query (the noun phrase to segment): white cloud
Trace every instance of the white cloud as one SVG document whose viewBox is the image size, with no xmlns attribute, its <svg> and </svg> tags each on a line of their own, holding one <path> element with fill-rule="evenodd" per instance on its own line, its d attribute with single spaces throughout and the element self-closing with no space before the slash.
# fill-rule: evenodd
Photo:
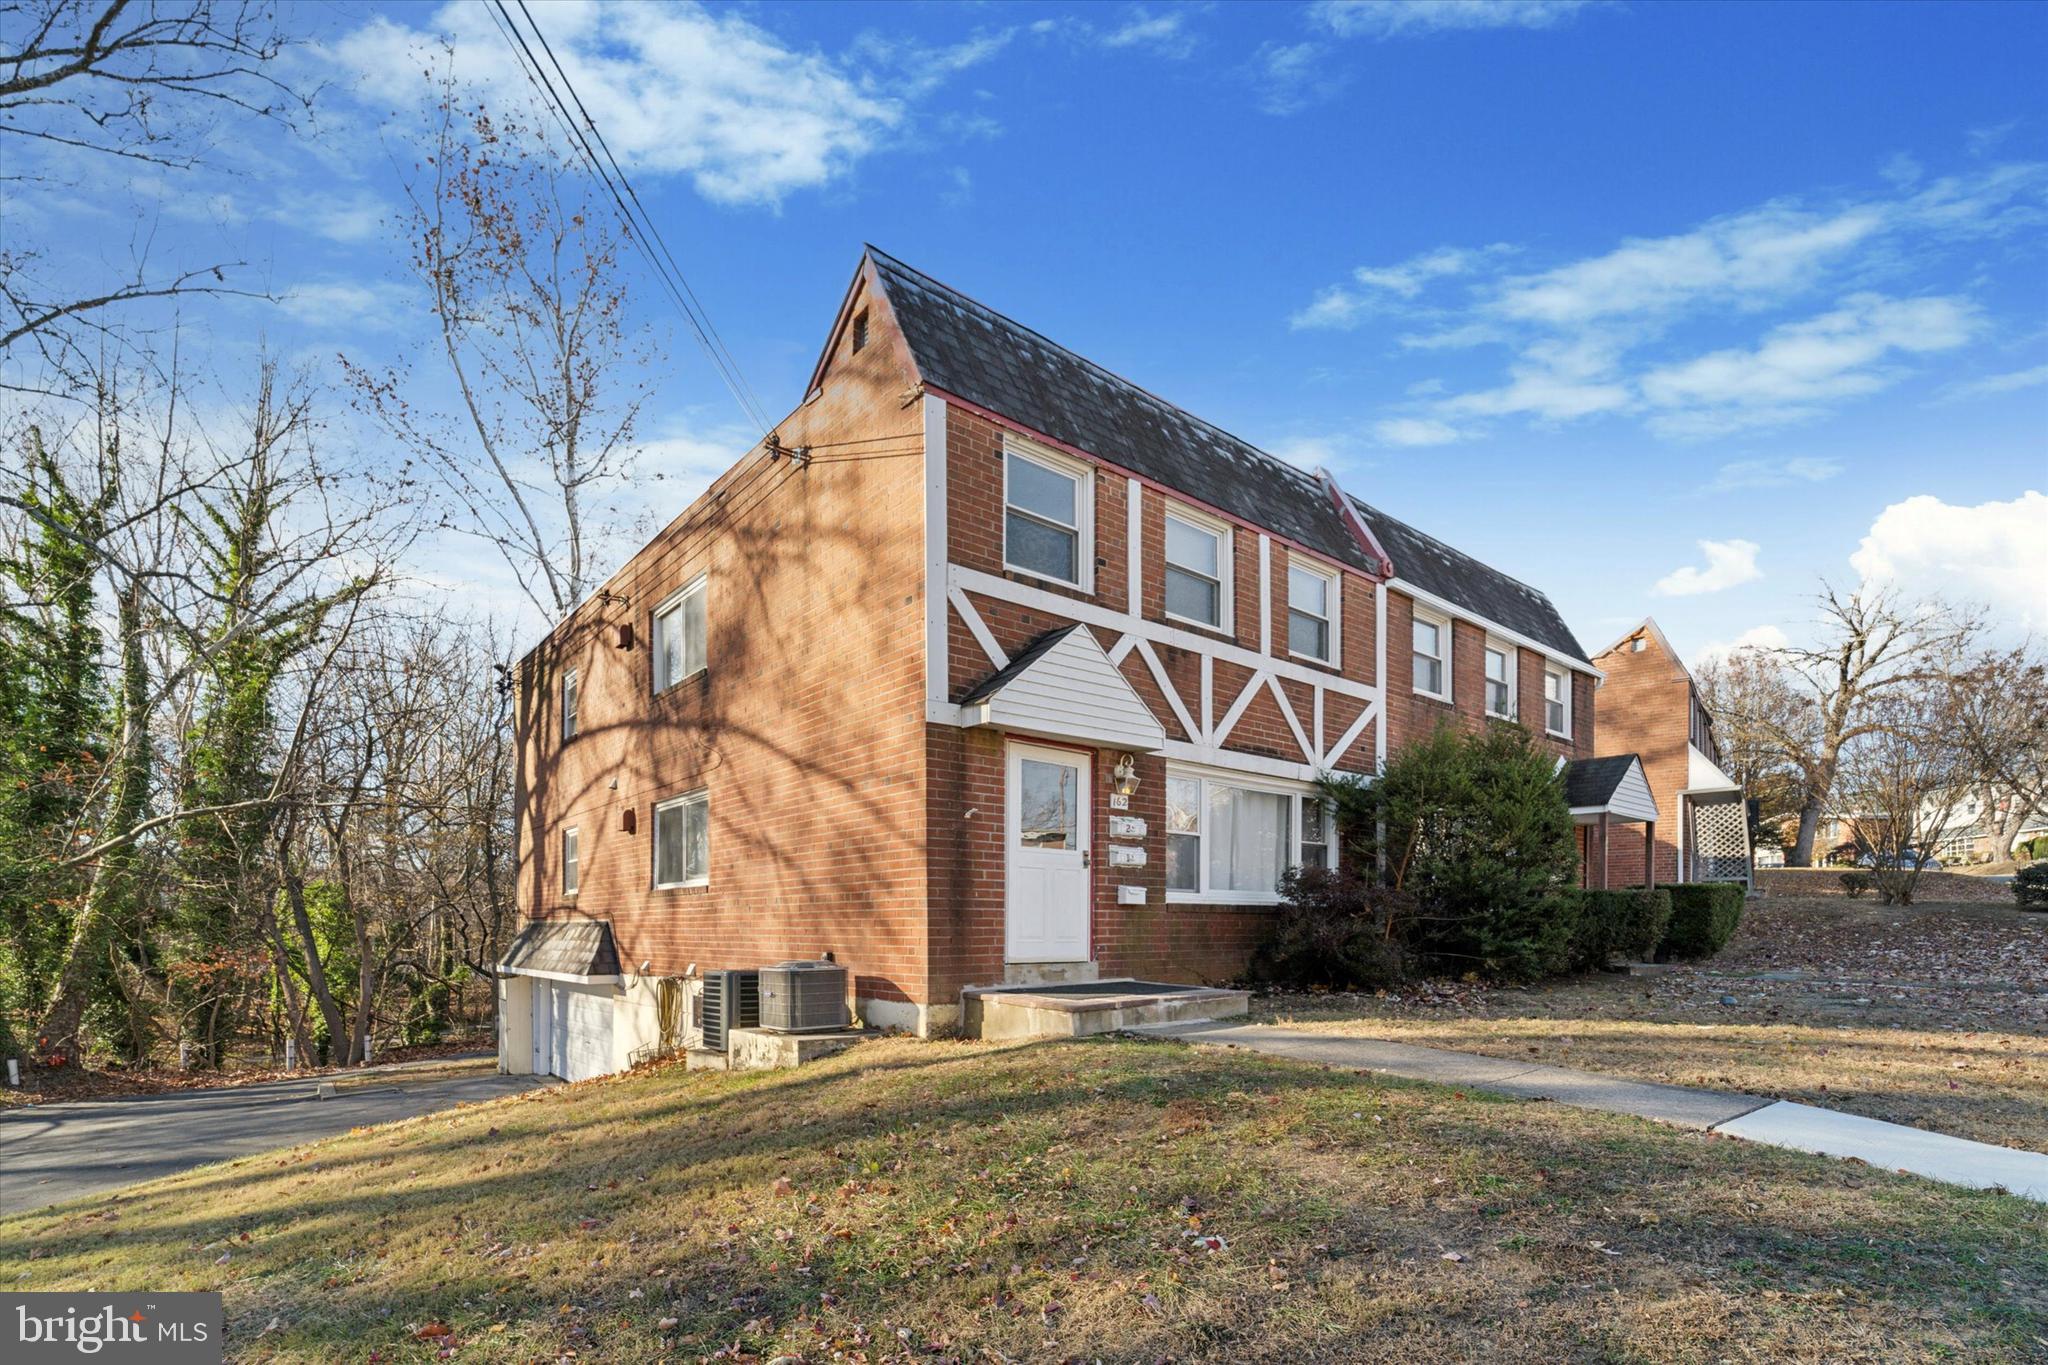
<svg viewBox="0 0 2048 1365">
<path fill-rule="evenodd" d="M 824 185 L 840 177 L 905 123 L 908 101 L 1001 47 L 1003 34 L 928 54 L 884 80 L 860 78 L 823 53 L 798 50 L 736 11 L 709 12 L 698 6 L 563 6 L 541 10 L 550 44 L 608 143 L 628 169 L 652 175 L 684 175 L 708 198 L 725 203 L 776 203 L 791 193 Z M 332 52 L 362 95 L 409 105 L 423 97 L 422 56 L 440 33 L 455 38 L 455 73 L 506 98 L 526 102 L 531 91 L 508 45 L 490 22 L 486 6 L 449 3 L 416 29 L 381 15 L 342 39 Z"/>
<path fill-rule="evenodd" d="M 1289 319 L 1295 329 L 1352 328 L 1371 314 L 1380 299 L 1413 300 L 1437 280 L 1471 273 L 1485 258 L 1508 249 L 1499 245 L 1476 251 L 1446 246 L 1427 251 L 1389 267 L 1360 267 L 1352 273 L 1357 289 L 1334 285 L 1320 292 L 1314 301 Z"/>
<path fill-rule="evenodd" d="M 1375 438 L 1383 444 L 1407 447 L 1424 447 L 1452 443 L 1461 438 L 1462 433 L 1450 424 L 1434 419 L 1410 418 L 1399 418 L 1379 421 L 1373 428 Z"/>
<path fill-rule="evenodd" d="M 2048 363 L 2023 370 L 1988 376 L 1956 384 L 1944 391 L 1944 398 L 1964 398 L 1990 396 L 2019 391 L 2048 384 Z"/>
<path fill-rule="evenodd" d="M 1711 492 L 1724 492 L 1781 487 L 1822 482 L 1838 476 L 1846 468 L 1842 460 L 1826 457 L 1795 457 L 1784 460 L 1742 460 L 1723 464 L 1705 490 Z"/>
<path fill-rule="evenodd" d="M 1147 48 L 1169 58 L 1180 59 L 1192 55 L 1197 46 L 1196 37 L 1185 28 L 1186 10 L 1176 10 L 1154 15 L 1141 7 L 1132 12 L 1130 19 L 1121 26 L 1103 35 L 1100 42 L 1107 48 Z"/>
<path fill-rule="evenodd" d="M 1343 77 L 1327 70 L 1323 45 L 1312 42 L 1285 44 L 1266 42 L 1255 52 L 1249 65 L 1250 79 L 1259 92 L 1259 107 L 1264 112 L 1275 115 L 1290 115 L 1332 97 L 1342 88 Z"/>
<path fill-rule="evenodd" d="M 1731 640 L 1710 642 L 1697 651 L 1690 662 L 1694 668 L 1722 659 L 1742 649 L 1775 650 L 1787 647 L 1789 640 L 1784 630 L 1774 625 L 1762 625 L 1743 631 Z"/>
<path fill-rule="evenodd" d="M 1755 562 L 1760 546 L 1747 540 L 1736 539 L 1725 541 L 1703 540 L 1696 542 L 1705 557 L 1705 567 L 1682 566 L 1656 582 L 1650 591 L 1659 596 L 1687 596 L 1718 592 L 1760 579 L 1764 575 Z"/>
<path fill-rule="evenodd" d="M 2048 598 L 2043 597 L 2043 585 L 2048 585 L 2048 495 L 2031 490 L 2010 501 L 1956 507 L 1932 495 L 1915 496 L 1883 508 L 1849 562 L 1865 582 L 1897 581 L 1919 595 L 1939 594 L 1988 604 L 2028 630 L 2048 624 Z"/>
<path fill-rule="evenodd" d="M 1311 8 L 1314 19 L 1341 37 L 1364 36 L 1382 39 L 1441 31 L 1510 28 L 1539 29 L 1552 27 L 1575 16 L 1591 0 L 1320 0 Z"/>
<path fill-rule="evenodd" d="M 1653 430 L 1675 437 L 1716 435 L 1756 426 L 1777 425 L 1811 416 L 1831 402 L 1876 391 L 1890 384 L 1897 374 L 1881 365 L 1895 353 L 1926 353 L 1964 345 L 1976 329 L 1977 311 L 1968 301 L 1952 298 L 1893 299 L 1871 293 L 1846 298 L 1840 307 L 1817 317 L 1776 327 L 1753 349 L 1732 348 L 1649 370 L 1640 380 L 1643 398 L 1658 413 L 1649 420 Z"/>
<path fill-rule="evenodd" d="M 396 327 L 414 310 L 410 293 L 400 286 L 390 282 L 372 281 L 328 280 L 307 282 L 292 286 L 282 293 L 279 305 L 291 316 L 306 323 L 330 326 L 350 325 L 381 330 Z"/>
</svg>

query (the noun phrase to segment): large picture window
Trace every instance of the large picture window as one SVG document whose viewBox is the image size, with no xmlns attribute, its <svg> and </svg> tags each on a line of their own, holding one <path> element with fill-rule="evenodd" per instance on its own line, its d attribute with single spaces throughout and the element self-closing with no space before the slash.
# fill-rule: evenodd
<svg viewBox="0 0 2048 1365">
<path fill-rule="evenodd" d="M 1006 567 L 1076 586 L 1083 586 L 1086 567 L 1086 479 L 1078 472 L 1011 449 L 1005 454 L 1005 507 L 1004 558 Z"/>
<path fill-rule="evenodd" d="M 1171 900 L 1270 905 L 1278 900 L 1281 876 L 1288 868 L 1301 865 L 1331 866 L 1334 850 L 1327 811 L 1314 791 L 1238 781 L 1232 778 L 1193 773 L 1170 773 L 1166 783 L 1167 889 Z"/>
<path fill-rule="evenodd" d="M 697 792 L 660 803 L 653 808 L 654 884 L 659 888 L 705 885 L 708 881 L 708 792 Z"/>
<path fill-rule="evenodd" d="M 654 613 L 652 636 L 654 663 L 654 690 L 659 693 L 705 668 L 707 661 L 706 582 L 700 578 L 665 601 Z"/>
<path fill-rule="evenodd" d="M 1165 609 L 1170 616 L 1218 629 L 1228 629 L 1230 535 L 1226 528 L 1172 509 L 1165 516 Z"/>
</svg>

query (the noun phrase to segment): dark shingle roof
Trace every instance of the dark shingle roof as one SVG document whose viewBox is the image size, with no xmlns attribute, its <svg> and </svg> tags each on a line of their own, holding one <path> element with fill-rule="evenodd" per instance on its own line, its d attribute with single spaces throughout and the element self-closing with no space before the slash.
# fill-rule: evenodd
<svg viewBox="0 0 2048 1365">
<path fill-rule="evenodd" d="M 961 705 L 969 705 L 987 699 L 1021 674 L 1047 651 L 1073 631 L 1080 628 L 1077 624 L 1055 629 L 1036 638 L 1006 665 L 976 685 L 961 701 Z"/>
<path fill-rule="evenodd" d="M 1379 567 L 1348 527 L 1316 477 L 1231 435 L 870 246 L 868 252 L 924 382 L 1106 460 L 1368 573 Z M 1573 658 L 1586 660 L 1582 649 L 1545 595 L 1354 499 L 1355 508 L 1393 562 L 1396 575 L 1435 595 Z"/>
<path fill-rule="evenodd" d="M 1606 806 L 1632 766 L 1638 762 L 1637 754 L 1625 754 L 1572 760 L 1567 766 L 1565 777 L 1567 805 L 1574 809 Z"/>
<path fill-rule="evenodd" d="M 1545 594 L 1394 518 L 1352 496 L 1351 503 L 1389 556 L 1400 579 L 1577 660 L 1591 661 Z"/>
<path fill-rule="evenodd" d="M 1336 560 L 1369 572 L 1373 566 L 1315 476 L 1255 448 L 870 246 L 869 252 L 922 379 L 928 384 L 1273 531 Z"/>
<path fill-rule="evenodd" d="M 511 944 L 499 965 L 501 970 L 542 971 L 574 976 L 617 976 L 621 972 L 611 927 L 606 920 L 537 920 L 528 923 Z"/>
</svg>

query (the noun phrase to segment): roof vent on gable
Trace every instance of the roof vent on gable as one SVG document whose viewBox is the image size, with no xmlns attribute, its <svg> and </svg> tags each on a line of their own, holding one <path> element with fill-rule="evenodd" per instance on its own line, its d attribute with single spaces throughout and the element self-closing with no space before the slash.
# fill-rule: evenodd
<svg viewBox="0 0 2048 1365">
<path fill-rule="evenodd" d="M 856 354 L 863 350 L 869 342 L 869 312 L 864 307 L 853 319 L 851 349 Z"/>
</svg>

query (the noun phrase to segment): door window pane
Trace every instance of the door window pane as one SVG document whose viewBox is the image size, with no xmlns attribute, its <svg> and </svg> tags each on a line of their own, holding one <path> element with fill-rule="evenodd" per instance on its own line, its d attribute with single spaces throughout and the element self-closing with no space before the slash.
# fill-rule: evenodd
<svg viewBox="0 0 2048 1365">
<path fill-rule="evenodd" d="M 1078 849 L 1078 769 L 1072 766 L 1023 758 L 1019 760 L 1020 842 L 1025 847 L 1065 850 Z"/>
</svg>

